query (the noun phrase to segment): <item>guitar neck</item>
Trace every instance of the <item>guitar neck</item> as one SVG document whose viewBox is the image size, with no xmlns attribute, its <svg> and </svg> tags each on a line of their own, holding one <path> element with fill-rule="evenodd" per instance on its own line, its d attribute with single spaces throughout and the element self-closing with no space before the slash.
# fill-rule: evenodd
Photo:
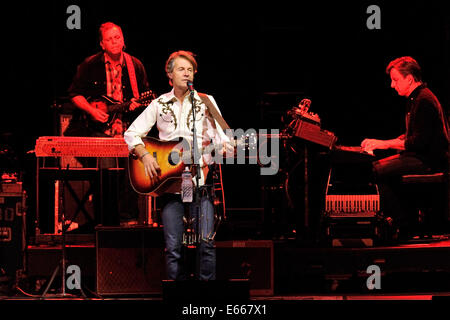
<svg viewBox="0 0 450 320">
<path fill-rule="evenodd" d="M 127 111 L 132 102 L 133 101 L 128 101 L 120 103 L 118 103 L 107 96 L 102 96 L 105 101 L 107 101 L 108 105 L 108 112 L 113 113 L 125 111 Z M 136 102 L 140 104 L 144 104 L 149 102 L 150 97 L 153 97 L 153 92 L 151 96 L 149 92 L 147 92 L 143 94 L 142 93 L 141 97 L 136 100 Z"/>
<path fill-rule="evenodd" d="M 224 143 L 216 144 L 211 143 L 211 144 L 207 146 L 202 148 L 198 148 L 199 152 L 199 155 L 202 156 L 206 154 L 210 154 L 214 151 L 215 152 L 219 151 L 223 149 L 225 145 Z M 229 143 L 235 150 L 237 147 L 241 147 L 248 148 L 248 146 L 247 146 L 241 142 L 239 142 L 235 140 L 231 140 Z M 191 151 L 187 152 L 183 152 L 183 158 L 192 156 L 192 155 Z"/>
<path fill-rule="evenodd" d="M 126 102 L 118 104 L 112 104 L 108 106 L 108 111 L 113 113 L 115 112 L 126 111 L 130 105 L 131 103 L 131 101 L 127 101 L 129 102 Z"/>
<path fill-rule="evenodd" d="M 212 153 L 212 151 L 215 151 L 222 147 L 222 144 L 211 144 L 206 147 L 197 149 L 199 150 L 199 155 L 201 156 Z M 186 153 L 186 151 L 182 153 L 183 160 L 184 159 L 186 159 L 192 156 L 192 152 L 190 150 L 188 151 Z"/>
</svg>

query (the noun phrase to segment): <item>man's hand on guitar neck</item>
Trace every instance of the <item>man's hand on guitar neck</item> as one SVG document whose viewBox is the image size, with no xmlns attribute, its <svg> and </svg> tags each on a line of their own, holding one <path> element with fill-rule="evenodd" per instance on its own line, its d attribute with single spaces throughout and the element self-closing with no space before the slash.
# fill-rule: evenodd
<svg viewBox="0 0 450 320">
<path fill-rule="evenodd" d="M 132 111 L 142 106 L 141 105 L 141 104 L 136 101 L 137 100 L 136 98 L 132 98 L 131 101 L 131 103 L 129 107 L 129 111 Z"/>
<path fill-rule="evenodd" d="M 135 155 L 141 160 L 144 166 L 145 171 L 145 175 L 150 177 L 150 179 L 158 179 L 160 174 L 161 174 L 161 170 L 156 160 L 150 152 L 148 152 L 144 145 L 137 145 L 134 150 Z"/>
<path fill-rule="evenodd" d="M 224 156 L 226 158 L 233 158 L 235 154 L 235 148 L 231 143 L 225 142 L 224 144 L 223 142 L 222 152 L 222 156 Z"/>
</svg>

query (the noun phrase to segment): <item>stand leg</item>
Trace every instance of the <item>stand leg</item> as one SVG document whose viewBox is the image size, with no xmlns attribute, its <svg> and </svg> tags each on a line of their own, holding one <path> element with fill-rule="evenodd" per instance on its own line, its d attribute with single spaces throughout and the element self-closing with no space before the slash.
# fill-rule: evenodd
<svg viewBox="0 0 450 320">
<path fill-rule="evenodd" d="M 63 260 L 65 259 L 61 259 L 59 263 L 56 267 L 44 291 L 41 297 L 42 299 L 46 297 L 49 290 L 55 279 L 58 272 L 59 272 L 61 264 L 62 265 L 64 265 L 68 262 Z M 74 295 L 65 293 L 65 288 L 66 285 L 65 280 L 65 269 L 63 269 L 62 274 L 62 292 L 61 294 L 57 294 L 56 296 L 61 297 L 74 297 Z M 87 297 L 83 290 L 81 286 L 81 283 L 76 283 L 79 285 L 80 289 L 79 289 L 83 298 L 87 298 Z"/>
<path fill-rule="evenodd" d="M 65 291 L 66 282 L 66 278 L 65 276 L 67 260 L 66 251 L 66 244 L 65 240 L 66 230 L 69 226 L 66 226 L 65 214 L 64 201 L 64 195 L 65 181 L 64 176 L 62 180 L 61 205 L 61 212 L 62 210 L 61 218 L 62 228 L 61 226 L 62 236 L 61 250 L 62 258 L 55 269 L 49 282 L 47 285 L 41 298 L 45 298 L 45 297 L 57 274 L 61 266 L 62 284 L 62 293 L 56 296 L 63 297 L 70 297 L 73 295 L 67 295 Z M 80 283 L 80 290 L 84 298 L 86 297 L 82 289 Z"/>
<path fill-rule="evenodd" d="M 196 234 L 193 231 L 193 218 L 191 214 L 191 203 L 184 203 L 184 218 L 185 228 L 183 236 L 183 241 L 182 248 L 183 252 L 184 268 L 184 272 L 186 276 L 187 280 L 191 280 L 195 278 L 195 264 L 192 259 L 192 252 L 196 246 L 195 241 L 192 237 Z"/>
<path fill-rule="evenodd" d="M 57 272 L 58 273 L 60 267 L 58 264 L 54 271 L 51 278 L 46 287 L 42 295 L 43 298 L 47 293 L 56 276 Z"/>
</svg>

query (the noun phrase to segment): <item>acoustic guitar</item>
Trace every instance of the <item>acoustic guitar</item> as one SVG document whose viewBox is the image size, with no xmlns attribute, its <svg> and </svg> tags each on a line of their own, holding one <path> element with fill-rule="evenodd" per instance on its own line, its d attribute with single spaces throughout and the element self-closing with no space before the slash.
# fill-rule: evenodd
<svg viewBox="0 0 450 320">
<path fill-rule="evenodd" d="M 157 179 L 150 179 L 150 177 L 145 175 L 145 170 L 142 161 L 134 155 L 130 155 L 128 162 L 130 182 L 133 188 L 137 193 L 144 194 L 148 194 L 152 196 L 159 196 L 168 192 L 179 192 L 181 184 L 181 175 L 188 163 L 192 163 L 191 159 L 192 155 L 189 144 L 190 143 L 177 141 L 162 141 L 158 139 L 146 136 L 143 140 L 146 150 L 156 159 L 161 171 Z M 243 137 L 230 143 L 236 148 L 250 148 L 248 137 Z M 205 148 L 199 150 L 199 154 L 212 154 L 216 150 L 221 150 L 223 146 L 211 144 Z M 209 170 L 208 165 L 201 169 L 203 176 L 207 177 Z"/>
</svg>

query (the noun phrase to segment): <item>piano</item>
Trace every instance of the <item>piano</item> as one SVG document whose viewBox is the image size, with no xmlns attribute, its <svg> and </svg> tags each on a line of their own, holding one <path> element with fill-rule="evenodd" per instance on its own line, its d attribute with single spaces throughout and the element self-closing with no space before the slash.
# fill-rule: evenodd
<svg viewBox="0 0 450 320">
<path fill-rule="evenodd" d="M 331 166 L 328 178 L 325 195 L 324 212 L 325 216 L 332 218 L 343 218 L 347 217 L 360 218 L 364 218 L 375 217 L 380 210 L 380 199 L 377 185 L 371 181 L 367 181 L 365 176 L 360 174 L 357 169 L 368 167 L 375 158 L 374 154 L 366 152 L 359 146 L 345 146 L 337 144 L 337 138 L 334 133 L 321 128 L 321 122 L 319 116 L 308 111 L 311 102 L 304 99 L 299 105 L 288 112 L 294 119 L 289 125 L 291 131 L 295 137 L 326 147 L 329 151 Z M 350 178 L 349 175 L 355 175 L 357 179 Z M 344 171 L 342 176 L 339 171 Z M 342 170 L 343 166 L 346 170 Z"/>
</svg>

